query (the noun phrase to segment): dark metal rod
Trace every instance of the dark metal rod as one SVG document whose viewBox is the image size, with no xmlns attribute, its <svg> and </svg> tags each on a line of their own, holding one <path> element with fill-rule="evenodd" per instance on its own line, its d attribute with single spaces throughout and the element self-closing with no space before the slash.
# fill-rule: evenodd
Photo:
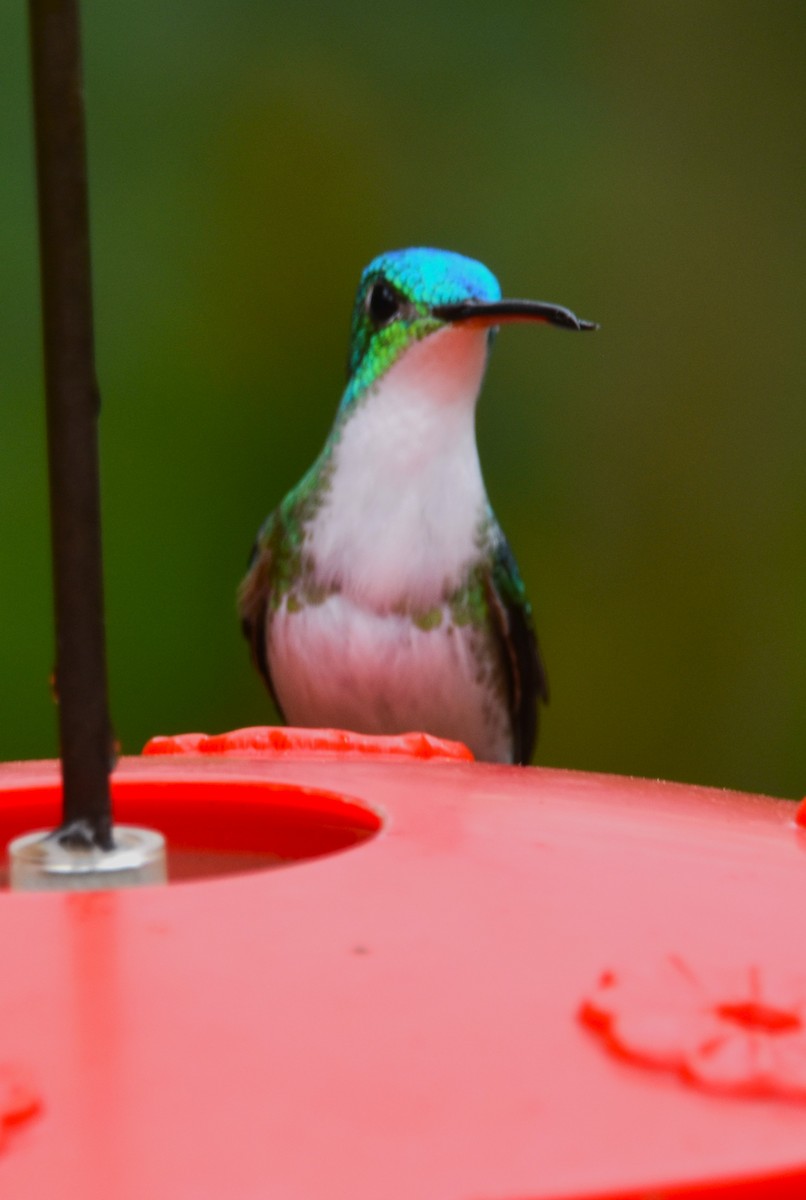
<svg viewBox="0 0 806 1200">
<path fill-rule="evenodd" d="M 99 395 L 95 379 L 85 135 L 78 0 L 29 0 L 37 174 L 54 597 L 56 634 L 56 676 L 63 785 L 63 822 L 56 835 L 65 845 L 113 847 L 109 781 L 112 741 L 108 705 L 103 603 L 98 438 Z"/>
</svg>

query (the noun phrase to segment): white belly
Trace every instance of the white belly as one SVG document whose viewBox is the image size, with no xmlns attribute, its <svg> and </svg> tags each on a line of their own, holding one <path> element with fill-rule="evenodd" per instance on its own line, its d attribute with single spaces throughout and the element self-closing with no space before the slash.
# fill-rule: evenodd
<svg viewBox="0 0 806 1200">
<path fill-rule="evenodd" d="M 483 635 L 468 625 L 454 627 L 446 610 L 437 629 L 421 630 L 408 617 L 369 611 L 343 595 L 332 595 L 323 603 L 288 613 L 284 606 L 270 618 L 267 641 L 271 677 L 282 711 L 290 724 L 339 727 L 367 733 L 399 733 L 417 730 L 465 742 L 479 759 L 512 762 L 512 738 L 509 719 L 495 680 L 484 674 L 478 652 Z"/>
</svg>

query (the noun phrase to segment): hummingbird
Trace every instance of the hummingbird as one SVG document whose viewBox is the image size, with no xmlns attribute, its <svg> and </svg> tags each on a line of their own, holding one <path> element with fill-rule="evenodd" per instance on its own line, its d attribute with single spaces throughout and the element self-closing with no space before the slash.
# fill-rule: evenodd
<svg viewBox="0 0 806 1200">
<path fill-rule="evenodd" d="M 429 248 L 412 248 L 380 254 L 362 273 L 353 310 L 347 384 L 323 450 L 303 479 L 289 492 L 260 528 L 238 599 L 242 626 L 254 659 L 284 720 L 294 725 L 338 727 L 364 733 L 394 734 L 415 730 L 466 743 L 479 761 L 529 763 L 537 737 L 539 703 L 548 700 L 547 679 L 521 574 L 485 492 L 476 440 L 475 411 L 493 336 L 502 323 L 534 321 L 578 332 L 598 328 L 565 308 L 540 301 L 503 299 L 497 279 L 482 263 L 452 252 Z"/>
</svg>

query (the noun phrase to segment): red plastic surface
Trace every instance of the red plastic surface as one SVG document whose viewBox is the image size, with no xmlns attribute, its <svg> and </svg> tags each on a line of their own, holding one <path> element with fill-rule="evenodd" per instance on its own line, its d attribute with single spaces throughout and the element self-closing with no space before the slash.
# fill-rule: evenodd
<svg viewBox="0 0 806 1200">
<path fill-rule="evenodd" d="M 0 1141 L 0 1197 L 77 1200 L 266 1200 L 545 1200 L 563 1197 L 806 1197 L 806 1106 L 793 1089 L 722 1087 L 685 1075 L 678 1062 L 694 1017 L 721 1022 L 799 1056 L 803 961 L 802 914 L 806 905 L 806 843 L 787 802 L 654 782 L 452 762 L 338 761 L 285 753 L 269 759 L 177 755 L 122 761 L 115 784 L 118 819 L 161 824 L 182 841 L 217 839 L 230 794 L 238 825 L 246 793 L 263 794 L 262 846 L 273 845 L 276 812 L 287 837 L 297 806 L 310 834 L 311 805 L 329 821 L 338 809 L 364 831 L 361 845 L 276 869 L 160 888 L 81 895 L 0 893 L 0 1063 L 11 1064 L 40 1108 Z M 0 767 L 0 837 L 16 833 L 29 791 L 34 808 L 55 795 L 53 764 Z M 683 1002 L 667 976 L 675 960 L 699 983 Z"/>
</svg>

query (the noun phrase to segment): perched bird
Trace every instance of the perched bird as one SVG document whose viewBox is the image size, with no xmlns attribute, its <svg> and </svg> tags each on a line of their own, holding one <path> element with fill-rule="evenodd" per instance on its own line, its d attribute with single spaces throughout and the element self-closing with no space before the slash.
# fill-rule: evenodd
<svg viewBox="0 0 806 1200">
<path fill-rule="evenodd" d="M 577 331 L 597 328 L 564 308 L 536 301 L 502 299 L 498 282 L 484 265 L 457 254 L 425 247 L 385 253 L 372 261 L 362 274 L 353 314 L 347 385 L 322 454 L 261 528 L 239 594 L 239 611 L 255 662 L 285 720 L 295 725 L 339 727 L 367 733 L 394 733 L 418 730 L 465 742 L 482 761 L 527 763 L 536 742 L 538 704 L 548 693 L 526 593 L 515 561 L 486 495 L 475 438 L 475 408 L 495 327 L 507 322 L 540 321 Z"/>
</svg>

